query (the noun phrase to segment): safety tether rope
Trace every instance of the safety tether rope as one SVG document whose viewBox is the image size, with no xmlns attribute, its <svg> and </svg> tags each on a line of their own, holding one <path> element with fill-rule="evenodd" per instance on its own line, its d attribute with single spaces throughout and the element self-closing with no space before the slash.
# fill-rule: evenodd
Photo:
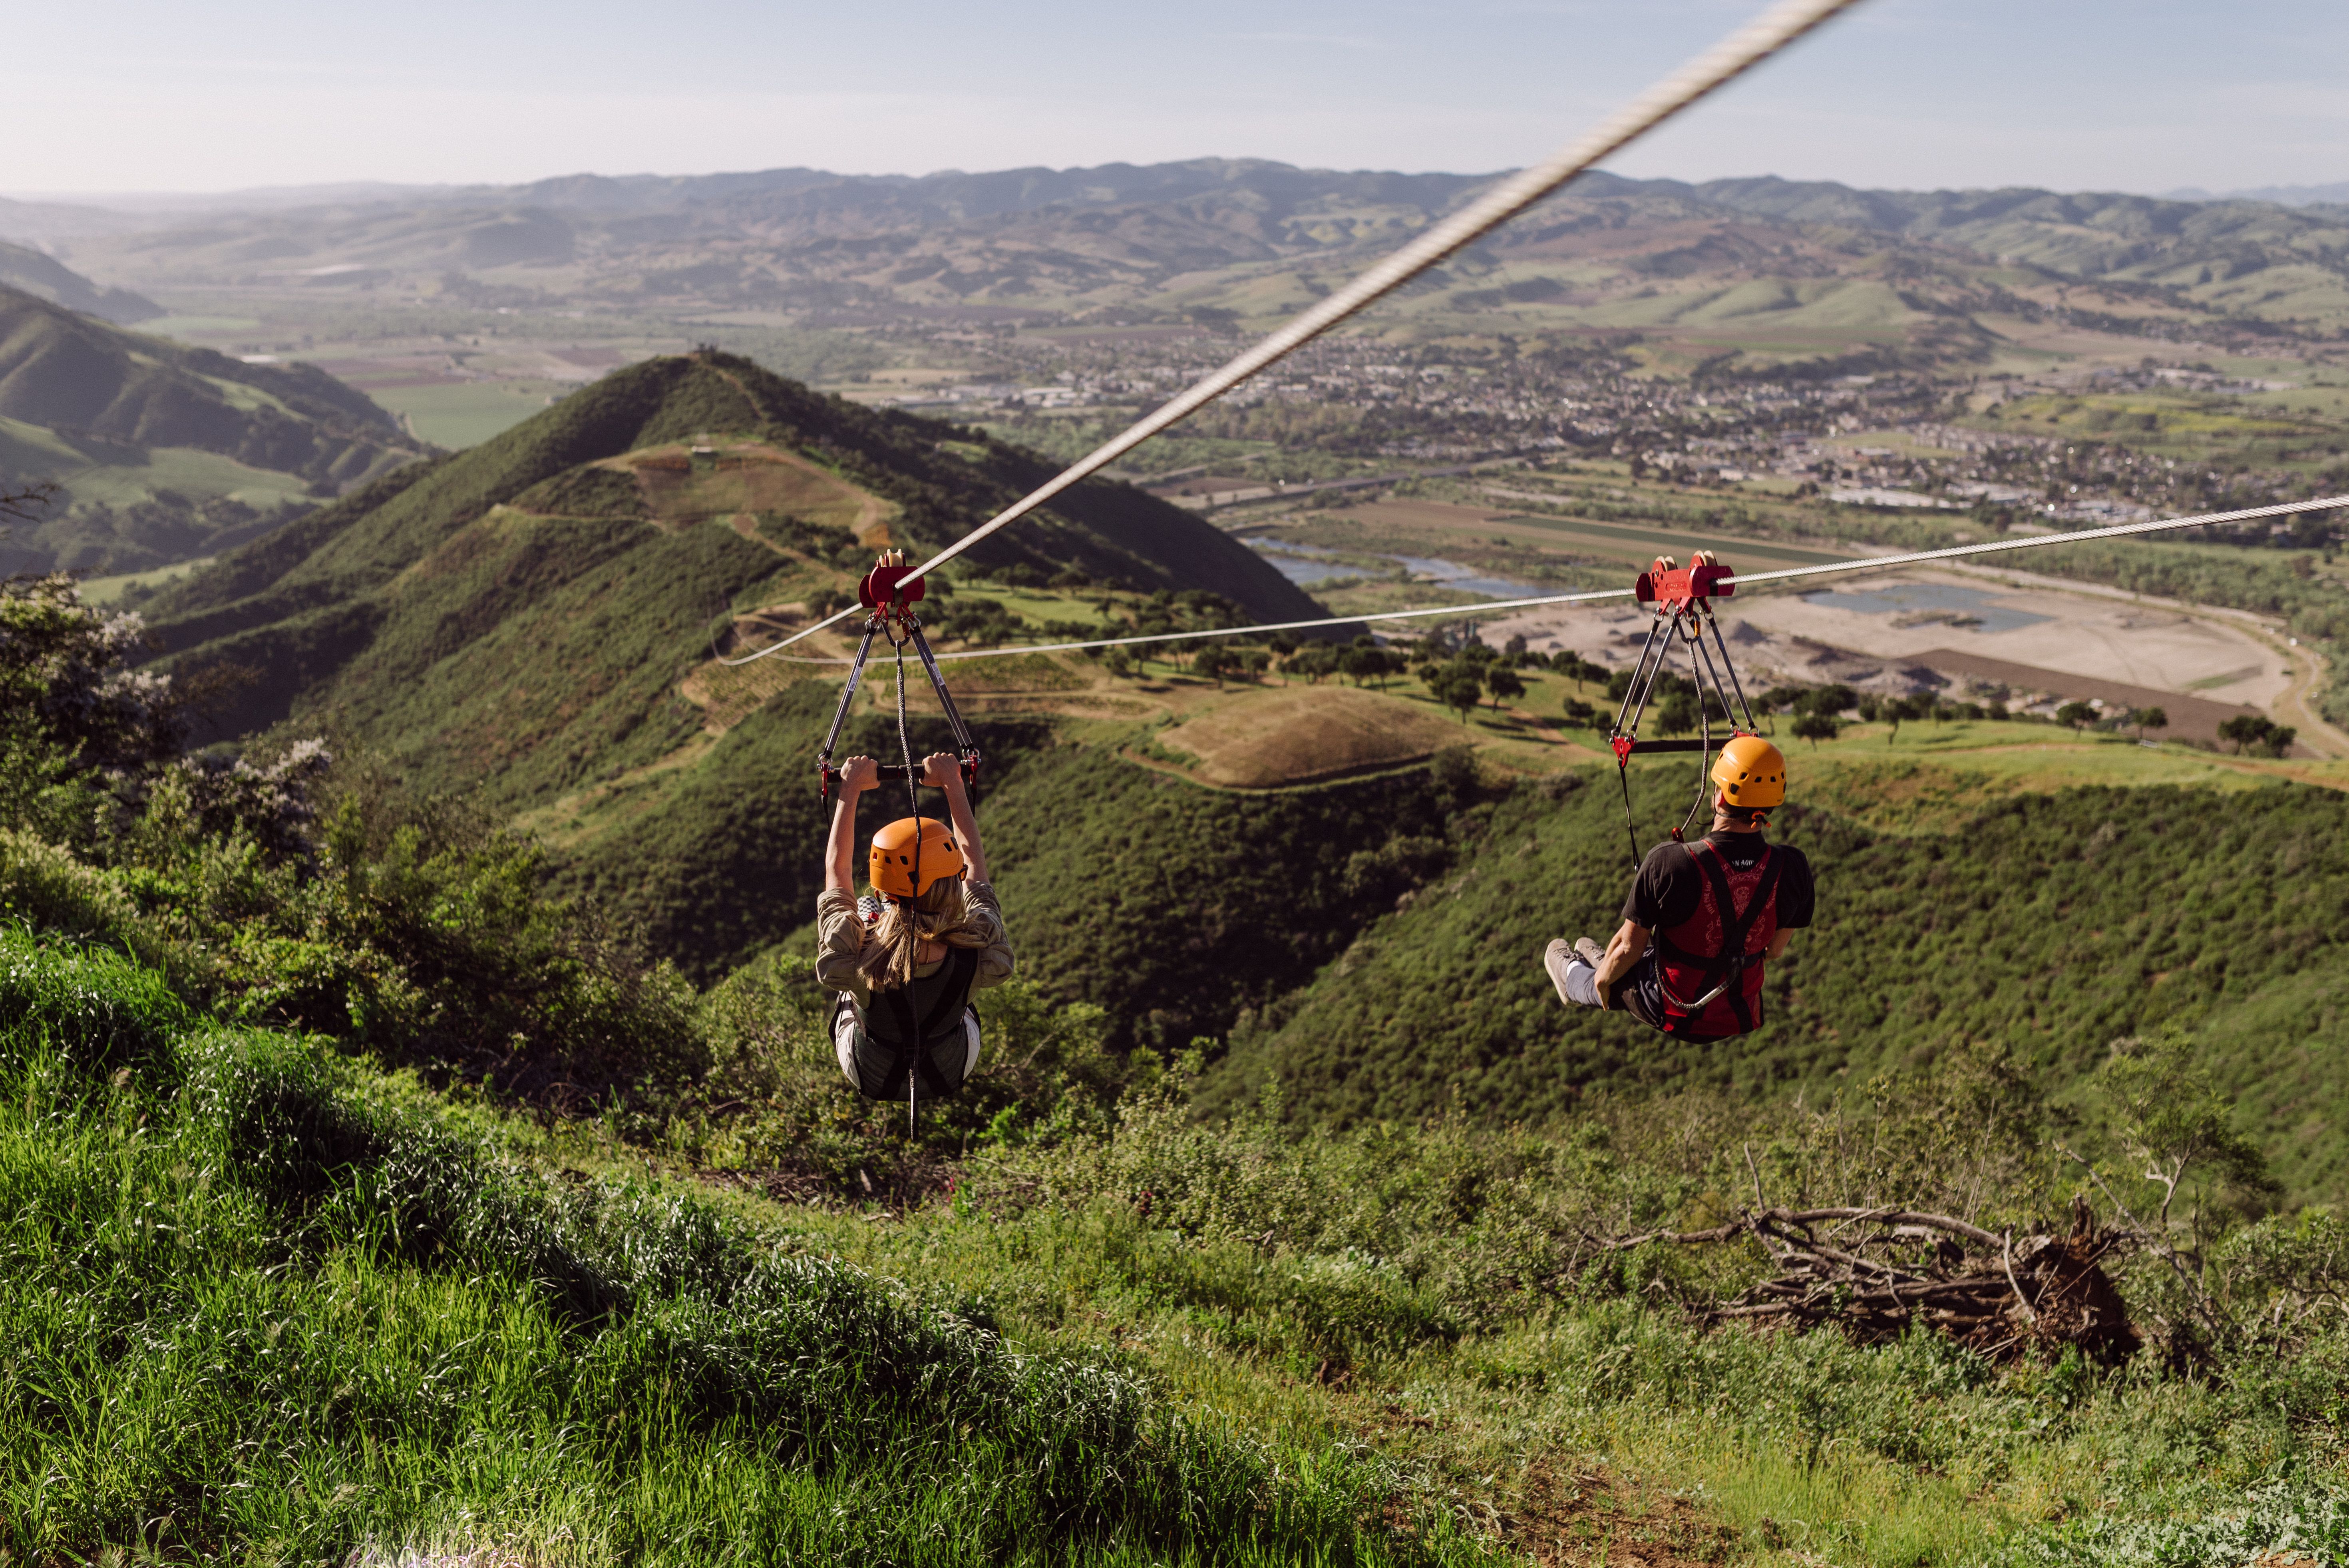
<svg viewBox="0 0 2349 1568">
<path fill-rule="evenodd" d="M 1030 511 L 1550 194 L 1604 158 L 1743 75 L 1860 0 L 1784 0 L 1719 43 L 1547 160 L 1505 181 L 1477 201 L 1428 231 L 936 554 L 900 579 L 916 581 Z M 772 655 L 854 612 L 852 605 L 754 654 L 724 663 L 739 665 Z"/>
<path fill-rule="evenodd" d="M 1826 573 L 1878 570 L 1993 552 L 2054 546 L 2190 527 L 2222 524 L 2349 507 L 2349 495 L 2338 495 L 2228 511 L 2199 514 L 2059 533 L 2008 539 L 1894 555 L 1855 558 L 1848 561 L 1737 575 L 1722 581 L 1734 587 Z M 1259 635 L 1269 633 L 1436 616 L 1483 616 L 1502 611 L 1630 598 L 1634 590 L 1620 588 L 1395 611 L 1375 612 L 1237 626 L 935 653 L 937 661 L 1087 650 L 1216 637 Z M 839 665 L 854 663 L 843 657 L 788 656 L 789 662 Z"/>
</svg>

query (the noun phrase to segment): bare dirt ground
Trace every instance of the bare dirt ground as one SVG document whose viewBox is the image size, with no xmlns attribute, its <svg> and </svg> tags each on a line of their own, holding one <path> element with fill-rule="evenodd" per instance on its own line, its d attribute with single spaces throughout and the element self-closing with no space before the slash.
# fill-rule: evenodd
<svg viewBox="0 0 2349 1568">
<path fill-rule="evenodd" d="M 1423 500 L 1384 500 L 1344 508 L 1336 514 L 1342 520 L 1414 531 L 1441 533 L 1462 530 L 1483 532 L 1490 523 L 1516 514 L 1511 511 Z"/>
<path fill-rule="evenodd" d="M 847 528 L 864 543 L 877 548 L 888 544 L 889 504 L 794 453 L 764 442 L 728 443 L 714 453 L 697 460 L 685 444 L 640 449 L 598 465 L 633 474 L 654 518 L 666 526 L 678 526 L 729 514 L 785 511 L 816 524 Z"/>
<path fill-rule="evenodd" d="M 1332 685 L 1250 692 L 1251 700 L 1218 706 L 1157 736 L 1159 745 L 1199 757 L 1198 777 L 1212 783 L 1257 789 L 1416 761 L 1462 739 L 1458 726 L 1370 692 Z"/>
<path fill-rule="evenodd" d="M 1693 1568 L 1745 1554 L 1746 1542 L 1738 1532 L 1682 1494 L 1640 1482 L 1599 1465 L 1572 1466 L 1564 1470 L 1545 1460 L 1529 1467 L 1517 1506 L 1502 1516 L 1503 1536 L 1511 1545 L 1531 1553 L 1538 1568 L 1598 1568 L 1601 1565 L 1633 1565 L 1637 1568 Z"/>
<path fill-rule="evenodd" d="M 2282 693 L 2290 680 L 2275 650 L 2243 631 L 2166 602 L 2099 596 L 2003 583 L 1953 573 L 1900 572 L 1808 591 L 1738 599 L 1738 617 L 1775 635 L 1821 642 L 1885 659 L 1909 658 L 1930 649 L 1949 648 L 2018 665 L 2224 702 L 2264 707 Z M 1940 585 L 1987 594 L 1986 602 L 1974 610 L 1870 611 L 1831 601 L 1885 596 L 1899 589 Z M 2041 617 L 2026 624 L 2001 627 L 1999 613 Z M 1982 624 L 1962 624 L 1969 614 L 1982 617 Z"/>
<path fill-rule="evenodd" d="M 2310 650 L 2292 648 L 2257 618 L 2021 573 L 1938 571 L 1904 572 L 1822 583 L 1811 589 L 1744 595 L 1721 607 L 1723 631 L 1749 682 L 1840 680 L 1865 689 L 1906 690 L 1934 684 L 1915 672 L 1929 653 L 1945 651 L 2051 676 L 2033 686 L 2019 674 L 2005 684 L 2069 696 L 2082 681 L 2223 706 L 2276 710 L 2325 748 L 2349 750 L 2349 738 L 2301 720 L 2311 717 L 2304 695 L 2318 665 Z M 1632 664 L 1645 637 L 1650 616 L 1628 603 L 1541 608 L 1496 618 L 1482 634 L 1490 642 L 1523 634 L 1537 649 L 1568 648 L 1611 667 Z M 1944 608 L 1931 603 L 1935 590 L 1957 590 Z"/>
</svg>

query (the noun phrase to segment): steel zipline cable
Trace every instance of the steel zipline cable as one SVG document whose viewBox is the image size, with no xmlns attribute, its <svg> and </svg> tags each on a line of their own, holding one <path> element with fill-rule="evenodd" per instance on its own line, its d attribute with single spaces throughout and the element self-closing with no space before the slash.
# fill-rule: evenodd
<svg viewBox="0 0 2349 1568">
<path fill-rule="evenodd" d="M 916 581 L 1021 517 L 1543 199 L 1608 156 L 1760 64 L 1860 0 L 1784 0 L 1542 163 L 1519 172 L 1427 232 L 942 551 L 900 580 Z M 861 610 L 852 604 L 754 654 L 720 662 L 737 665 L 767 657 Z"/>
<path fill-rule="evenodd" d="M 2347 494 L 2235 511 L 2160 519 L 2070 532 L 2003 539 L 1895 555 L 1856 558 L 1847 561 L 1736 575 L 1725 581 L 1735 587 L 1831 573 L 1886 569 L 1972 556 L 2104 540 L 2198 526 L 2225 524 L 2349 506 Z M 1427 617 L 1479 617 L 1497 612 L 1632 597 L 1633 589 L 1619 588 L 1551 595 L 1247 625 L 959 651 L 934 655 L 937 661 L 1088 650 L 1176 641 L 1237 636 Z M 790 662 L 832 665 L 849 664 L 845 658 L 793 656 Z"/>
</svg>

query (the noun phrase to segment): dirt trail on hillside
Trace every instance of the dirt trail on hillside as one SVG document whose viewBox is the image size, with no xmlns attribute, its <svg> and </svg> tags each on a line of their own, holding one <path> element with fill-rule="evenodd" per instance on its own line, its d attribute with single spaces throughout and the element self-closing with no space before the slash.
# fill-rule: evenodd
<svg viewBox="0 0 2349 1568">
<path fill-rule="evenodd" d="M 851 486 L 864 497 L 858 514 L 851 528 L 859 542 L 877 550 L 890 547 L 893 542 L 885 518 L 886 504 L 860 487 Z M 709 366 L 739 391 L 762 419 L 772 420 L 772 416 L 754 392 L 731 372 L 715 365 Z M 787 454 L 811 469 L 817 467 L 794 454 Z M 845 486 L 848 481 L 837 480 Z"/>
</svg>

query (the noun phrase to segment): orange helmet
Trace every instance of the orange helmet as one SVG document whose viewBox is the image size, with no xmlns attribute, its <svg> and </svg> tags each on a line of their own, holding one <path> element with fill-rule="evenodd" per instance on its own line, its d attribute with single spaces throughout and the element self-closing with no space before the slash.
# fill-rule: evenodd
<svg viewBox="0 0 2349 1568">
<path fill-rule="evenodd" d="M 1733 806 L 1748 809 L 1769 809 L 1782 804 L 1785 792 L 1785 768 L 1784 757 L 1772 743 L 1757 736 L 1738 733 L 1723 745 L 1709 774 L 1723 796 Z"/>
<path fill-rule="evenodd" d="M 895 898 L 919 898 L 940 878 L 961 876 L 966 863 L 947 823 L 926 818 L 905 818 L 884 826 L 874 834 L 869 853 L 869 879 L 874 889 Z M 917 840 L 920 884 L 915 882 Z"/>
</svg>

